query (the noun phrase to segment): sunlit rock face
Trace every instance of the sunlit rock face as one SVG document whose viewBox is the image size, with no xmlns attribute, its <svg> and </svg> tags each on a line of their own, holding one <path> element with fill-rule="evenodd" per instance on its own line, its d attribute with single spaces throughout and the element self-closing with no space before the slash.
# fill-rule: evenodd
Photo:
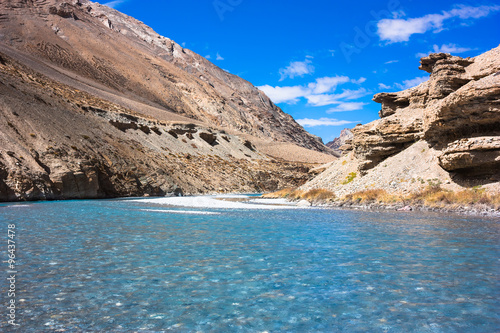
<svg viewBox="0 0 500 333">
<path fill-rule="evenodd" d="M 379 188 L 392 192 L 411 192 L 421 190 L 429 184 L 438 184 L 450 190 L 458 190 L 476 186 L 496 193 L 500 191 L 500 46 L 473 58 L 462 58 L 443 53 L 433 54 L 421 59 L 420 69 L 430 73 L 429 79 L 417 86 L 400 92 L 376 94 L 372 100 L 381 103 L 380 119 L 352 129 L 353 137 L 342 146 L 342 157 L 302 188 L 326 188 L 340 195 L 370 189 Z"/>
<path fill-rule="evenodd" d="M 433 54 L 421 59 L 421 69 L 430 73 L 429 80 L 416 87 L 395 93 L 380 93 L 375 95 L 373 100 L 381 104 L 380 119 L 365 125 L 356 127 L 352 130 L 354 135 L 349 146 L 343 147 L 345 151 L 353 150 L 357 157 L 363 160 L 361 170 L 369 170 L 389 156 L 396 154 L 422 138 L 437 149 L 448 149 L 442 153 L 450 157 L 450 148 L 446 147 L 458 140 L 488 135 L 493 141 L 500 133 L 500 52 L 498 48 L 474 58 L 462 58 L 443 53 Z M 466 168 L 482 167 L 482 159 L 477 159 L 471 165 L 458 164 L 452 167 L 446 162 L 446 169 L 457 170 L 462 165 Z M 486 146 L 482 148 L 475 148 L 476 151 L 494 151 L 499 148 Z M 478 144 L 484 140 L 472 140 Z M 489 166 L 493 164 L 484 160 Z"/>
</svg>

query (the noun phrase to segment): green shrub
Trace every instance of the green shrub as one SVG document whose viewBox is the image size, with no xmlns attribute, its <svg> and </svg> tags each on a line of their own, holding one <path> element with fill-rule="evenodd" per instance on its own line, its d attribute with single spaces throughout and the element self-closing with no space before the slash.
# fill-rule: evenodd
<svg viewBox="0 0 500 333">
<path fill-rule="evenodd" d="M 356 178 L 357 174 L 356 172 L 352 172 L 350 173 L 349 173 L 345 180 L 342 184 L 345 185 L 351 182 Z"/>
</svg>

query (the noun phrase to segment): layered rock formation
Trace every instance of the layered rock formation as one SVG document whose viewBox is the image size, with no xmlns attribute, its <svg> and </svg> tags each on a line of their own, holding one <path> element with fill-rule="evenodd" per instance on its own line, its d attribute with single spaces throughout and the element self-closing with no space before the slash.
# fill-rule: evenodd
<svg viewBox="0 0 500 333">
<path fill-rule="evenodd" d="M 270 191 L 282 187 L 301 185 L 312 177 L 307 171 L 317 163 L 324 163 L 334 159 L 331 151 L 273 104 L 263 93 L 246 81 L 223 71 L 200 56 L 159 35 L 140 22 L 109 8 L 88 1 L 24 0 L 8 0 L 0 2 L 0 201 L 48 199 L 93 198 L 190 193 Z"/>
<path fill-rule="evenodd" d="M 442 53 L 430 55 L 421 59 L 421 69 L 430 73 L 429 80 L 416 87 L 396 93 L 380 93 L 375 95 L 373 100 L 382 104 L 379 119 L 368 124 L 356 126 L 352 131 L 354 136 L 343 148 L 343 157 L 312 182 L 306 184 L 305 188 L 324 187 L 343 193 L 379 187 L 392 191 L 410 191 L 417 190 L 431 182 L 443 183 L 446 187 L 454 189 L 481 185 L 494 191 L 499 191 L 500 171 L 500 46 L 474 58 L 462 58 Z"/>
</svg>

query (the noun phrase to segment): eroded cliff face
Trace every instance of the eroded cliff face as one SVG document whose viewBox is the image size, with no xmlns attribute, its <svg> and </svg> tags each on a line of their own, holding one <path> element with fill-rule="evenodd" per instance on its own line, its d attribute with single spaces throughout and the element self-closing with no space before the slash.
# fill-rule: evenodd
<svg viewBox="0 0 500 333">
<path fill-rule="evenodd" d="M 445 187 L 453 188 L 470 187 L 480 185 L 498 192 L 500 176 L 500 46 L 474 58 L 462 58 L 442 53 L 430 55 L 421 59 L 420 69 L 430 73 L 429 80 L 416 87 L 396 93 L 378 93 L 372 100 L 381 103 L 380 119 L 365 125 L 356 126 L 352 131 L 355 136 L 342 147 L 343 155 L 342 159 L 333 163 L 331 170 L 309 183 L 305 187 L 326 187 L 343 193 L 379 187 L 392 191 L 410 191 L 417 190 L 430 181 L 443 183 Z M 348 174 L 355 175 L 349 181 Z"/>
</svg>

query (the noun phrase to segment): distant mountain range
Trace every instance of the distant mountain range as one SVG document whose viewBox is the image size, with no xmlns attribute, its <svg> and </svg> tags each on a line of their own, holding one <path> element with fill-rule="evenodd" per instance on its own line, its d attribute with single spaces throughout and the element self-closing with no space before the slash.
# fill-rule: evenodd
<svg viewBox="0 0 500 333">
<path fill-rule="evenodd" d="M 346 128 L 341 131 L 340 136 L 334 139 L 334 140 L 327 143 L 326 146 L 330 148 L 334 151 L 340 156 L 341 152 L 341 147 L 348 142 L 348 140 L 352 139 L 353 135 L 352 131 L 348 128 Z"/>
</svg>

